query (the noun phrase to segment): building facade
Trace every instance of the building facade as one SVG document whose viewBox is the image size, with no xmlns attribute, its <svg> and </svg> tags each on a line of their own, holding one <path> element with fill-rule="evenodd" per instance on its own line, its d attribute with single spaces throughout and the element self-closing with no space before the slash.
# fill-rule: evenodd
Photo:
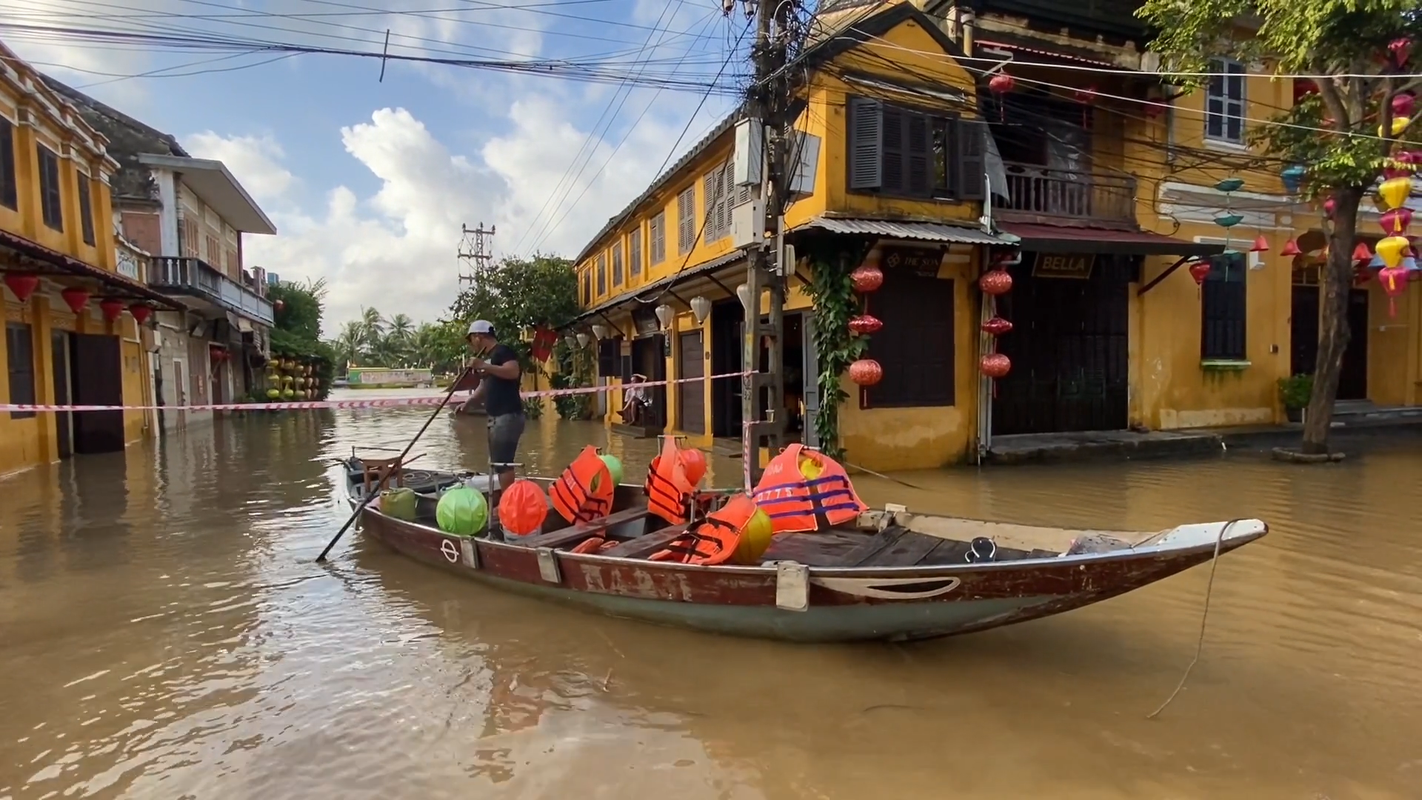
<svg viewBox="0 0 1422 800">
<path fill-rule="evenodd" d="M 176 430 L 212 419 L 212 412 L 180 410 L 185 406 L 239 402 L 250 399 L 252 391 L 261 387 L 261 370 L 267 359 L 274 310 L 266 295 L 268 282 L 262 268 L 248 268 L 244 263 L 243 234 L 274 235 L 277 229 L 222 162 L 191 157 L 175 139 L 52 79 L 49 84 L 79 107 L 88 121 L 111 139 L 110 152 L 120 165 L 114 181 L 113 222 L 129 242 L 149 254 L 147 284 L 176 301 L 179 310 L 155 315 L 153 379 L 156 399 L 165 407 L 159 415 L 162 430 Z"/>
<path fill-rule="evenodd" d="M 177 305 L 142 281 L 142 265 L 119 255 L 112 221 L 110 184 L 118 165 L 107 153 L 108 139 L 87 123 L 67 99 L 50 89 L 41 76 L 0 43 L 0 270 L 4 277 L 3 302 L 5 335 L 0 342 L 0 402 L 13 404 L 142 406 L 149 359 L 140 320 Z M 0 411 L 0 475 L 80 454 L 120 450 L 152 428 L 142 411 L 55 412 Z"/>
<path fill-rule="evenodd" d="M 844 380 L 838 435 L 852 462 L 878 470 L 926 467 L 983 457 L 1001 437 L 1134 429 L 1163 430 L 1282 422 L 1278 379 L 1312 370 L 1317 337 L 1321 212 L 1287 191 L 1277 171 L 1261 171 L 1249 134 L 1294 101 L 1294 81 L 1268 78 L 1261 67 L 1220 60 L 1208 85 L 1191 92 L 1163 84 L 1131 0 L 1082 6 L 1025 0 L 875 2 L 847 0 L 822 4 L 820 41 L 808 47 L 795 198 L 786 215 L 787 235 L 800 257 L 789 283 L 784 350 L 787 414 L 811 444 L 819 397 L 815 323 L 821 312 L 804 292 L 825 254 L 881 267 L 884 285 L 866 298 L 867 311 L 884 323 L 869 339 L 868 354 L 884 367 L 883 381 L 864 389 Z M 757 192 L 735 145 L 754 140 L 733 115 L 604 228 L 577 258 L 585 311 L 577 326 L 597 337 L 599 379 L 615 385 L 634 373 L 692 379 L 741 371 L 743 310 L 735 292 L 746 267 L 740 250 L 758 231 L 736 232 Z M 1414 291 L 1399 301 L 1395 319 L 1375 280 L 1356 289 L 1353 337 L 1340 396 L 1387 406 L 1416 403 L 1422 306 Z M 650 430 L 683 433 L 699 445 L 740 436 L 740 382 L 710 379 L 679 384 L 656 396 Z M 977 281 L 1007 244 L 1010 292 L 985 297 Z M 1009 357 L 1012 369 L 995 382 L 980 374 L 979 359 L 993 351 Z M 1006 334 L 984 335 L 981 323 L 995 315 L 1012 323 Z M 661 304 L 675 312 L 667 326 L 654 313 Z M 620 404 L 615 392 L 606 406 L 610 425 Z"/>
</svg>

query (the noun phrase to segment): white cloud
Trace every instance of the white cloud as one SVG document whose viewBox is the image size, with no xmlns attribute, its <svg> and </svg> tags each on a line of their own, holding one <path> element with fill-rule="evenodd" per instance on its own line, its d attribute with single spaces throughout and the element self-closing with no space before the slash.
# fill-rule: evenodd
<svg viewBox="0 0 1422 800">
<path fill-rule="evenodd" d="M 185 137 L 183 143 L 186 149 L 197 157 L 221 161 L 236 175 L 248 191 L 258 197 L 280 198 L 297 183 L 295 176 L 279 163 L 285 155 L 281 146 L 271 135 L 223 137 L 211 130 Z"/>
</svg>

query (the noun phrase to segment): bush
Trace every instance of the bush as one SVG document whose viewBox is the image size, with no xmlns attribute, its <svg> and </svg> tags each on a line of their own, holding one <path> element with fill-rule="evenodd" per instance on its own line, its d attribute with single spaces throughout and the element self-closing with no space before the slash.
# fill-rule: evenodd
<svg viewBox="0 0 1422 800">
<path fill-rule="evenodd" d="M 539 397 L 533 398 L 526 398 L 522 400 L 525 416 L 531 420 L 536 420 L 541 418 L 544 410 L 543 398 Z"/>
<path fill-rule="evenodd" d="M 1313 389 L 1313 374 L 1299 374 L 1278 380 L 1278 389 L 1281 402 L 1288 409 L 1302 409 L 1308 407 Z"/>
</svg>

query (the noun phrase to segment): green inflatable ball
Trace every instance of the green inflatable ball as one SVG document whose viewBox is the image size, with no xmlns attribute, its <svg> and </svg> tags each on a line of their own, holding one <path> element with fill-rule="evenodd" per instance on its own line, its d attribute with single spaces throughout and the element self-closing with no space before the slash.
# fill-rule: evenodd
<svg viewBox="0 0 1422 800">
<path fill-rule="evenodd" d="M 485 530 L 488 520 L 488 505 L 483 495 L 474 489 L 464 486 L 457 486 L 446 491 L 438 500 L 436 511 L 437 524 L 441 531 L 454 535 L 468 537 L 476 536 Z"/>
<path fill-rule="evenodd" d="M 601 455 L 601 459 L 607 467 L 613 484 L 620 485 L 623 480 L 623 465 L 617 457 L 610 455 Z"/>
<path fill-rule="evenodd" d="M 287 388 L 282 391 L 282 395 L 283 399 L 287 400 L 291 400 L 294 395 L 293 389 Z"/>
<path fill-rule="evenodd" d="M 279 398 L 281 394 L 280 390 L 275 388 L 271 388 L 266 391 L 266 398 L 274 400 Z"/>
</svg>

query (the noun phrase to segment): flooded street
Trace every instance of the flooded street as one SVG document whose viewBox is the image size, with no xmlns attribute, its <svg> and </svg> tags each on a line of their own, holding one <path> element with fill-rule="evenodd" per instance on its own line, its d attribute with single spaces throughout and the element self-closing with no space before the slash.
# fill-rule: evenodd
<svg viewBox="0 0 1422 800">
<path fill-rule="evenodd" d="M 854 800 L 876 798 L 1417 798 L 1422 796 L 1422 544 L 1422 446 L 1405 439 L 1333 467 L 1293 467 L 1251 457 L 1179 462 L 949 470 L 901 475 L 925 491 L 862 476 L 855 481 L 867 503 L 899 502 L 921 511 L 1051 525 L 1150 530 L 1185 522 L 1257 516 L 1271 523 L 1273 534 L 1219 562 L 1204 654 L 1185 689 L 1156 721 L 1145 719 L 1173 690 L 1195 651 L 1209 566 L 1079 612 L 996 631 L 915 645 L 799 646 L 712 637 L 603 618 L 491 590 L 407 561 L 351 532 L 323 567 L 312 560 L 347 517 L 334 460 L 365 446 L 401 447 L 429 412 L 416 409 L 242 416 L 118 455 L 88 456 L 0 481 L 0 798 L 685 798 Z M 587 442 L 623 457 L 630 477 L 646 470 L 655 442 L 609 439 L 600 425 L 531 421 L 519 454 L 530 472 L 555 473 Z M 486 468 L 484 419 L 436 420 L 418 447 L 421 468 Z M 718 457 L 711 462 L 716 485 L 739 483 L 740 462 Z"/>
</svg>

